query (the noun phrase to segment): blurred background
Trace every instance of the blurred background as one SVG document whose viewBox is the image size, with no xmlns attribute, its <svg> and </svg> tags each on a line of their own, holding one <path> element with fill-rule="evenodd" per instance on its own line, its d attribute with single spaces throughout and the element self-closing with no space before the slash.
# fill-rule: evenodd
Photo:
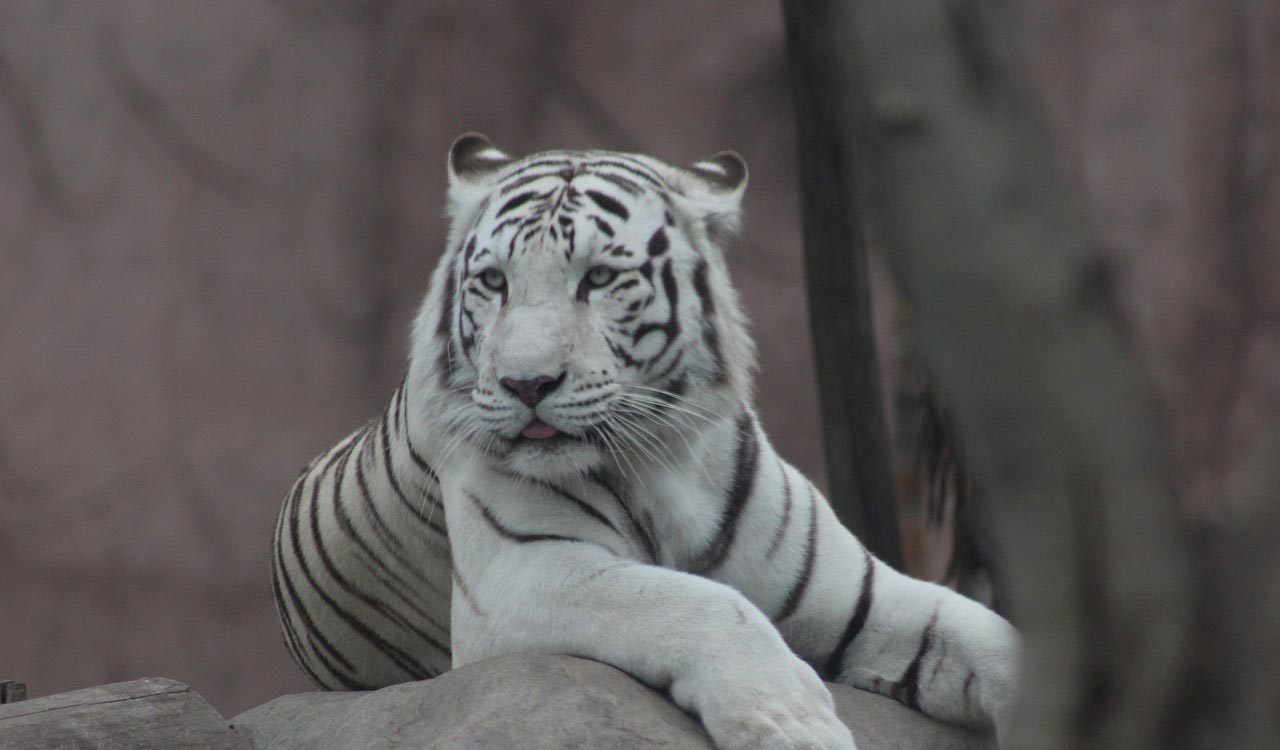
<svg viewBox="0 0 1280 750">
<path fill-rule="evenodd" d="M 514 155 L 556 146 L 638 150 L 681 164 L 729 147 L 745 155 L 752 168 L 743 235 L 730 263 L 762 348 L 759 399 L 766 428 L 784 455 L 824 484 L 801 258 L 793 137 L 780 12 L 773 0 L 658 0 L 646 3 L 383 0 L 225 0 L 221 2 L 0 0 L 0 678 L 25 680 L 33 696 L 150 675 L 186 681 L 228 717 L 282 693 L 310 689 L 284 650 L 271 601 L 267 559 L 274 513 L 301 466 L 383 405 L 403 371 L 409 322 L 441 249 L 444 155 L 458 133 L 478 129 Z M 1022 4 L 1022 44 L 1047 115 L 1117 270 L 1123 317 L 1162 402 L 1179 496 L 1188 514 L 1212 520 L 1244 452 L 1280 413 L 1280 8 L 1267 2 L 1028 0 Z M 885 398 L 896 424 L 904 537 L 912 570 L 936 578 L 945 564 L 946 536 L 925 529 L 912 481 L 916 383 L 908 328 L 896 313 L 894 291 L 873 259 Z"/>
</svg>

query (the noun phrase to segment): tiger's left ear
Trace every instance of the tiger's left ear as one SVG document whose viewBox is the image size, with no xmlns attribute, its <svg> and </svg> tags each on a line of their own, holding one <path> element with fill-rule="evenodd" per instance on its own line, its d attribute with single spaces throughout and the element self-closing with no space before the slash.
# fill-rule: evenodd
<svg viewBox="0 0 1280 750">
<path fill-rule="evenodd" d="M 486 137 L 470 131 L 458 137 L 451 146 L 447 162 L 448 180 L 447 206 L 449 215 L 456 220 L 468 214 L 488 194 L 493 178 L 500 169 L 513 161 L 512 157 L 499 149 Z"/>
<path fill-rule="evenodd" d="M 743 157 L 733 151 L 724 151 L 686 167 L 683 171 L 690 179 L 686 180 L 681 192 L 692 202 L 704 220 L 709 238 L 723 247 L 737 232 L 739 225 L 741 200 L 748 182 L 748 167 Z"/>
<path fill-rule="evenodd" d="M 690 171 L 702 178 L 710 189 L 740 195 L 745 189 L 748 179 L 748 169 L 744 157 L 732 151 L 722 151 L 708 158 L 693 164 L 689 167 Z"/>
</svg>

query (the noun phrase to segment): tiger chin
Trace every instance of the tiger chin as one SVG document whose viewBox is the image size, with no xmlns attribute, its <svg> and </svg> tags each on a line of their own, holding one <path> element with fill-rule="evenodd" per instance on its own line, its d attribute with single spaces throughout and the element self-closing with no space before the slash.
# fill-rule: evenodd
<svg viewBox="0 0 1280 750">
<path fill-rule="evenodd" d="M 434 676 L 454 666 L 513 652 L 567 653 L 603 661 L 662 691 L 701 720 L 718 748 L 854 748 L 852 734 L 837 718 L 824 679 L 882 693 L 941 720 L 1003 732 L 1016 674 L 1018 635 L 1000 616 L 948 589 L 903 575 L 877 560 L 839 522 L 817 488 L 772 448 L 751 402 L 755 349 L 725 264 L 748 175 L 742 158 L 727 152 L 682 168 L 646 156 L 603 151 L 550 151 L 515 159 L 476 134 L 456 140 L 447 161 L 449 236 L 413 329 L 408 372 L 384 412 L 314 460 L 298 479 L 280 511 L 274 540 L 272 584 L 288 650 L 313 681 L 329 689 L 368 689 Z"/>
</svg>

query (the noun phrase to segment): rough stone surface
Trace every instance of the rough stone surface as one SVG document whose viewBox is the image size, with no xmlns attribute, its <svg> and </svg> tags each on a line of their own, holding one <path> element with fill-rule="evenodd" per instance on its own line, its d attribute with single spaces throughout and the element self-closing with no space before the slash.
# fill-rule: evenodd
<svg viewBox="0 0 1280 750">
<path fill-rule="evenodd" d="M 701 725 L 661 695 L 610 666 L 573 657 L 521 655 L 494 659 L 464 667 L 432 680 L 395 686 L 370 693 L 306 693 L 281 697 L 232 719 L 232 724 L 255 750 L 403 750 L 451 750 L 465 748 L 540 750 L 587 747 L 602 750 L 638 750 L 650 748 L 713 748 Z M 975 750 L 992 746 L 980 735 L 938 723 L 884 697 L 837 685 L 832 687 L 841 718 L 852 727 L 860 750 Z"/>
</svg>

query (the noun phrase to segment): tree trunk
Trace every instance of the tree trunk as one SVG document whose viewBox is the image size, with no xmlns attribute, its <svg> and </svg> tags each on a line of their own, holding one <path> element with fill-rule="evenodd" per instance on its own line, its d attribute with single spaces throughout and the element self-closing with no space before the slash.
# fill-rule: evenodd
<svg viewBox="0 0 1280 750">
<path fill-rule="evenodd" d="M 829 95 L 846 88 L 842 68 L 829 63 L 842 55 L 842 39 L 830 31 L 831 4 L 783 0 L 788 64 L 796 120 L 806 282 L 831 502 L 839 517 L 877 557 L 901 571 L 903 556 L 891 475 L 887 428 L 883 411 L 879 367 L 873 332 L 865 229 L 861 221 L 856 173 L 845 135 L 853 124 L 844 98 Z"/>
<path fill-rule="evenodd" d="M 1187 556 L 1167 476 L 1166 455 L 1148 386 L 1129 351 L 1114 310 L 1109 267 L 1062 172 L 1014 54 L 1004 20 L 991 4 L 977 0 L 900 0 L 896 2 L 803 3 L 833 43 L 823 62 L 826 101 L 852 102 L 858 117 L 830 158 L 869 170 L 868 197 L 883 247 L 917 324 L 924 354 L 958 420 L 1006 562 L 1012 614 L 1027 638 L 1023 690 L 1010 748 L 1161 748 L 1177 695 L 1192 616 Z"/>
</svg>

